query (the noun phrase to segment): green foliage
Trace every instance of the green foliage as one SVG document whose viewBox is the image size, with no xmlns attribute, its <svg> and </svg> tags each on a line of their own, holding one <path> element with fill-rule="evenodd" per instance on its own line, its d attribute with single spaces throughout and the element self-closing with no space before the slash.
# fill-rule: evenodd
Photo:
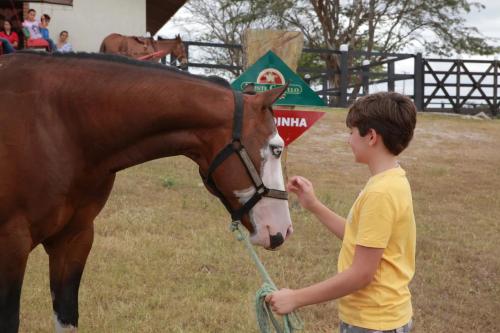
<svg viewBox="0 0 500 333">
<path fill-rule="evenodd" d="M 477 28 L 467 26 L 464 15 L 474 10 L 484 10 L 485 6 L 476 1 L 460 0 L 424 0 L 416 1 L 372 0 L 341 2 L 334 0 L 313 0 L 307 1 L 275 0 L 271 1 L 257 0 L 216 0 L 212 1 L 192 0 L 187 6 L 207 29 L 203 36 L 204 40 L 239 43 L 245 29 L 251 28 L 299 30 L 303 32 L 308 46 L 338 49 L 341 44 L 349 44 L 351 49 L 387 52 L 395 52 L 411 46 L 419 48 L 424 47 L 427 53 L 447 54 L 453 51 L 457 53 L 492 54 L 500 50 L 491 44 L 492 40 L 481 35 Z"/>
<path fill-rule="evenodd" d="M 175 186 L 176 184 L 176 183 L 175 179 L 167 177 L 164 177 L 162 180 L 162 185 L 166 188 L 171 188 Z"/>
</svg>

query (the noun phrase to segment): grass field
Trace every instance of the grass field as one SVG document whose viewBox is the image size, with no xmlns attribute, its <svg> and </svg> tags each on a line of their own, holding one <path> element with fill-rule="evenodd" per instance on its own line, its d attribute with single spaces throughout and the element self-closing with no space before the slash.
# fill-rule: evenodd
<svg viewBox="0 0 500 333">
<path fill-rule="evenodd" d="M 80 332 L 167 332 L 180 333 L 215 332 L 219 333 L 257 332 L 254 308 L 254 294 L 261 284 L 260 278 L 242 243 L 237 242 L 229 231 L 229 218 L 222 205 L 203 188 L 195 165 L 182 156 L 148 163 L 120 173 L 108 204 L 97 219 L 94 245 L 87 264 L 80 290 Z M 412 185 L 417 226 L 417 271 L 411 287 L 415 312 L 415 332 L 497 332 L 500 301 L 500 121 L 470 120 L 447 116 L 420 114 L 414 140 L 400 158 Z M 369 176 L 365 166 L 355 165 L 347 141 L 344 110 L 329 113 L 288 149 L 287 175 L 301 174 L 312 180 L 321 199 L 340 214 L 346 215 L 357 194 Z M 319 281 L 335 274 L 340 243 L 292 199 L 290 203 L 295 233 L 279 252 L 258 251 L 278 287 L 300 287 Z M 48 278 L 48 258 L 39 246 L 30 257 L 22 295 L 21 332 L 54 332 Z M 300 313 L 306 323 L 305 332 L 337 332 L 338 318 L 335 302 L 300 309 Z"/>
</svg>

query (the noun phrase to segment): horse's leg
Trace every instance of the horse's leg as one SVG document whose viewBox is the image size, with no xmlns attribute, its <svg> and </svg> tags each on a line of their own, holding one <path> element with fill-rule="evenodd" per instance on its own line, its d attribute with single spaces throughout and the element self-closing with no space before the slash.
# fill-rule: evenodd
<svg viewBox="0 0 500 333">
<path fill-rule="evenodd" d="M 92 245 L 93 237 L 93 219 L 81 220 L 77 224 L 75 219 L 71 221 L 71 226 L 58 234 L 56 237 L 44 243 L 45 249 L 49 256 L 50 274 L 50 284 L 53 306 L 55 324 L 57 333 L 64 332 L 75 332 L 78 324 L 78 293 L 80 281 L 86 261 L 88 255 Z"/>
<path fill-rule="evenodd" d="M 5 333 L 18 333 L 19 321 L 20 299 L 22 284 L 28 256 L 32 246 L 32 241 L 26 219 L 22 215 L 0 223 L 0 332 Z"/>
<path fill-rule="evenodd" d="M 92 200 L 77 210 L 68 225 L 59 233 L 45 242 L 43 244 L 49 256 L 50 274 L 50 286 L 54 312 L 55 328 L 57 333 L 68 332 L 77 332 L 78 320 L 78 294 L 80 282 L 86 261 L 92 245 L 94 232 L 93 227 L 93 221 L 104 205 L 112 188 L 114 176 L 100 190 L 92 196 Z"/>
</svg>

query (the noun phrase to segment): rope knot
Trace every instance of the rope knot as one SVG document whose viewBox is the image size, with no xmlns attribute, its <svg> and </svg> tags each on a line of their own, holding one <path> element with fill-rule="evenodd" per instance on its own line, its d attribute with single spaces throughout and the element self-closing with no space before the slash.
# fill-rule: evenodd
<svg viewBox="0 0 500 333">
<path fill-rule="evenodd" d="M 241 221 L 238 220 L 234 220 L 230 225 L 230 230 L 231 232 L 235 232 L 237 233 L 236 237 L 238 241 L 240 241 L 244 240 L 244 236 L 242 232 L 239 228 Z"/>
<path fill-rule="evenodd" d="M 295 311 L 283 316 L 283 326 L 281 326 L 270 308 L 269 304 L 265 302 L 265 297 L 269 294 L 271 294 L 278 289 L 271 283 L 265 282 L 256 294 L 256 310 L 258 323 L 261 333 L 271 333 L 271 323 L 276 333 L 292 333 L 296 330 L 303 330 L 304 324 L 302 320 L 295 312 Z"/>
<path fill-rule="evenodd" d="M 258 323 L 261 333 L 271 333 L 271 323 L 277 333 L 292 333 L 296 330 L 301 330 L 304 328 L 304 324 L 302 320 L 295 311 L 283 316 L 283 328 L 275 317 L 269 305 L 265 301 L 265 297 L 277 290 L 277 288 L 270 277 L 245 234 L 240 227 L 241 222 L 237 220 L 232 222 L 230 227 L 231 231 L 236 232 L 237 230 L 237 238 L 239 241 L 243 240 L 263 279 L 265 281 L 261 288 L 256 292 L 256 311 Z"/>
</svg>

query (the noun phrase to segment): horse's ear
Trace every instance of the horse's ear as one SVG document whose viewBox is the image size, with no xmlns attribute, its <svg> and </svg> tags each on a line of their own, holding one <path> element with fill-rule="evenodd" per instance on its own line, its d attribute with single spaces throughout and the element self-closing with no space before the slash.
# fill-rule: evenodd
<svg viewBox="0 0 500 333">
<path fill-rule="evenodd" d="M 258 96 L 262 101 L 263 107 L 267 109 L 267 108 L 271 107 L 278 98 L 285 92 L 288 87 L 288 83 L 283 86 L 272 89 L 258 94 Z"/>
</svg>

